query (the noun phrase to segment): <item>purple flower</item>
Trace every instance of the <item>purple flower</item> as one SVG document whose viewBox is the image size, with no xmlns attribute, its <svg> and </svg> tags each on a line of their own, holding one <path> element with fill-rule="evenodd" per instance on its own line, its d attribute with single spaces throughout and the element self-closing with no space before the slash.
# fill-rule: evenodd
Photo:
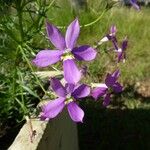
<svg viewBox="0 0 150 150">
<path fill-rule="evenodd" d="M 118 49 L 118 47 L 116 35 L 117 29 L 115 25 L 113 25 L 110 27 L 110 31 L 109 34 L 108 34 L 103 38 L 102 38 L 98 44 L 99 45 L 100 45 L 105 42 L 110 41 L 111 41 L 115 49 Z"/>
<path fill-rule="evenodd" d="M 63 61 L 63 65 L 64 75 L 65 80 L 69 83 L 75 84 L 79 81 L 81 76 L 81 72 L 78 69 L 75 63 L 75 60 L 80 60 L 80 61 L 84 60 L 85 61 L 89 61 L 93 60 L 96 56 L 96 51 L 91 47 L 87 45 L 84 45 L 79 47 L 75 47 L 76 42 L 79 35 L 80 30 L 80 26 L 77 18 L 68 26 L 65 37 L 63 37 L 58 28 L 51 24 L 50 25 L 47 21 L 47 26 L 46 26 L 49 39 L 56 48 L 56 50 L 43 50 L 38 53 L 33 61 L 33 63 L 39 67 L 46 67 L 55 63 L 61 60 Z"/>
<path fill-rule="evenodd" d="M 84 76 L 85 77 L 88 73 L 88 67 L 85 65 L 81 67 L 81 72 L 82 76 Z"/>
<path fill-rule="evenodd" d="M 113 41 L 112 42 L 116 50 L 118 48 L 117 43 L 116 35 L 117 29 L 115 25 L 113 25 L 110 27 L 110 30 L 109 34 L 108 34 L 103 38 L 102 38 L 98 44 L 100 45 L 105 42 L 109 41 Z"/>
<path fill-rule="evenodd" d="M 110 33 L 105 36 L 109 39 L 107 40 L 110 40 L 114 37 L 116 36 L 117 29 L 115 25 L 112 25 L 110 28 Z"/>
<path fill-rule="evenodd" d="M 140 11 L 140 8 L 138 4 L 137 5 L 137 0 L 130 0 L 130 3 L 133 7 L 134 8 L 139 11 Z"/>
<path fill-rule="evenodd" d="M 96 101 L 99 97 L 104 96 L 103 105 L 105 106 L 109 105 L 110 101 L 110 97 L 112 92 L 118 93 L 122 91 L 122 86 L 117 81 L 120 75 L 120 71 L 118 70 L 117 70 L 112 74 L 107 74 L 105 81 L 106 82 L 102 84 L 98 84 L 96 88 L 93 90 L 91 94 L 94 99 L 95 97 Z"/>
<path fill-rule="evenodd" d="M 118 56 L 118 62 L 120 62 L 122 60 L 124 63 L 126 59 L 126 50 L 128 45 L 128 41 L 127 38 L 125 38 L 122 43 L 122 48 L 117 50 Z"/>
<path fill-rule="evenodd" d="M 88 85 L 83 84 L 76 86 L 73 84 L 66 84 L 65 87 L 61 84 L 59 80 L 55 78 L 52 78 L 51 82 L 51 86 L 54 92 L 55 92 L 58 97 L 58 98 L 54 100 L 49 102 L 48 104 L 43 106 L 42 108 L 42 112 L 41 117 L 42 119 L 51 118 L 49 119 L 56 117 L 63 109 L 66 106 L 70 116 L 73 121 L 78 122 L 83 122 L 84 113 L 82 109 L 78 106 L 76 102 L 77 100 L 78 99 L 86 97 L 90 94 L 90 87 L 86 86 Z"/>
<path fill-rule="evenodd" d="M 125 38 L 122 43 L 121 48 L 117 47 L 119 48 L 115 49 L 115 52 L 117 52 L 118 58 L 118 62 L 120 62 L 122 60 L 124 63 L 126 59 L 126 50 L 128 45 L 128 41 L 127 38 Z"/>
</svg>

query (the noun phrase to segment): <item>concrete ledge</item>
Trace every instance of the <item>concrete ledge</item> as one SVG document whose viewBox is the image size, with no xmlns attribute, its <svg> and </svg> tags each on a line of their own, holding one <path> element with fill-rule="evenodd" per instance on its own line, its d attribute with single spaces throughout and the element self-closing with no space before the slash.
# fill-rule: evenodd
<svg viewBox="0 0 150 150">
<path fill-rule="evenodd" d="M 9 148 L 8 150 L 78 150 L 78 145 L 77 128 L 76 124 L 71 120 L 69 116 L 67 111 L 66 110 L 60 114 L 57 118 L 50 121 L 49 122 L 45 121 L 41 121 L 37 119 L 35 119 L 31 120 L 33 126 L 33 130 L 37 131 L 36 132 L 35 136 L 33 138 L 33 142 L 31 142 L 30 135 L 31 132 L 29 123 L 27 123 L 23 126 L 13 143 Z"/>
</svg>

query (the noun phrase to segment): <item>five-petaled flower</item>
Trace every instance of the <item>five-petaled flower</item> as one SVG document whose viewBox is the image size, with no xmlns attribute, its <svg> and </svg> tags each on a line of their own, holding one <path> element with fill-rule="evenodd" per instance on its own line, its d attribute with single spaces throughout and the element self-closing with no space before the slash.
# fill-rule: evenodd
<svg viewBox="0 0 150 150">
<path fill-rule="evenodd" d="M 104 106 L 108 106 L 110 102 L 110 97 L 112 93 L 113 92 L 118 93 L 122 91 L 122 85 L 121 87 L 120 83 L 117 82 L 117 78 L 118 79 L 120 75 L 120 71 L 118 70 L 117 70 L 112 74 L 107 74 L 105 81 L 106 82 L 102 84 L 98 84 L 96 88 L 92 90 L 94 91 L 91 92 L 92 97 L 96 99 L 96 101 L 99 97 L 104 96 L 103 104 Z"/>
<path fill-rule="evenodd" d="M 80 26 L 77 18 L 68 26 L 66 33 L 65 38 L 63 37 L 58 28 L 51 24 L 50 25 L 47 21 L 47 26 L 46 26 L 49 39 L 56 48 L 56 50 L 42 50 L 37 54 L 35 59 L 33 61 L 34 64 L 39 67 L 46 67 L 55 63 L 61 60 L 63 61 L 63 65 L 64 77 L 67 82 L 72 84 L 76 84 L 80 79 L 81 75 L 81 73 L 77 67 L 75 63 L 75 60 L 80 60 L 88 61 L 93 60 L 96 56 L 96 51 L 91 47 L 87 45 L 84 45 L 79 47 L 75 47 L 76 41 L 79 35 L 80 30 Z"/>
<path fill-rule="evenodd" d="M 76 103 L 78 99 L 86 97 L 90 94 L 90 87 L 84 84 L 78 85 L 70 84 L 66 83 L 65 88 L 58 79 L 54 78 L 52 78 L 51 81 L 51 86 L 53 90 L 56 94 L 58 97 L 58 98 L 49 102 L 48 103 L 48 104 L 43 106 L 42 108 L 41 119 L 52 118 L 56 117 L 63 109 L 66 106 L 70 116 L 73 121 L 78 122 L 83 122 L 84 113 L 82 109 Z"/>
</svg>

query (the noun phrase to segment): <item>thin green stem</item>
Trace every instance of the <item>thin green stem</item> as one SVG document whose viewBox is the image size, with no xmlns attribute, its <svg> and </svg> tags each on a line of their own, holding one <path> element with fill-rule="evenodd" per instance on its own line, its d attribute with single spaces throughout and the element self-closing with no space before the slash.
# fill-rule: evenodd
<svg viewBox="0 0 150 150">
<path fill-rule="evenodd" d="M 22 104 L 18 98 L 15 98 L 15 99 L 21 107 L 24 113 L 24 114 L 28 114 L 28 110 L 25 106 L 25 105 Z"/>
<path fill-rule="evenodd" d="M 48 11 L 49 9 L 53 4 L 56 0 L 52 0 L 52 1 L 47 8 Z"/>
<path fill-rule="evenodd" d="M 103 16 L 106 11 L 105 9 L 98 18 L 91 22 L 87 24 L 83 25 L 80 26 L 82 27 L 86 27 L 91 26 L 99 21 Z"/>
<path fill-rule="evenodd" d="M 99 21 L 103 16 L 106 11 L 105 9 L 98 18 L 97 18 L 93 21 L 87 24 L 81 25 L 80 28 L 84 27 L 88 27 L 91 26 Z M 67 28 L 67 26 L 56 26 L 61 29 L 62 28 Z"/>
<path fill-rule="evenodd" d="M 19 45 L 20 50 L 22 54 L 28 65 L 32 72 L 34 72 L 34 71 L 30 63 L 30 62 L 26 56 L 22 47 Z M 45 94 L 48 93 L 46 91 L 40 82 L 37 76 L 33 74 L 38 83 Z"/>
<path fill-rule="evenodd" d="M 20 88 L 21 96 L 21 102 L 24 106 L 24 99 L 23 90 L 22 86 L 20 86 L 21 90 Z M 23 78 L 21 72 L 19 72 L 19 80 L 20 84 L 23 84 Z"/>
<path fill-rule="evenodd" d="M 23 43 L 24 37 L 23 24 L 22 11 L 21 1 L 20 3 L 16 5 L 17 10 L 16 8 L 17 12 L 19 24 L 19 26 L 20 32 L 21 40 Z"/>
</svg>

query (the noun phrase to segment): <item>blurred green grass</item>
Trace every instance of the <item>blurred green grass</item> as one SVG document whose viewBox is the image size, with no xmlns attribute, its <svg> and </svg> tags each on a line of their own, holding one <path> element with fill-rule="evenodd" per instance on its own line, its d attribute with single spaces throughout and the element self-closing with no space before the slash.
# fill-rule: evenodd
<svg viewBox="0 0 150 150">
<path fill-rule="evenodd" d="M 150 29 L 149 27 L 150 23 L 150 19 L 149 15 L 150 11 L 149 8 L 143 7 L 141 11 L 139 12 L 131 8 L 125 8 L 120 6 L 116 6 L 111 9 L 104 14 L 100 21 L 91 26 L 87 27 L 82 27 L 81 29 L 80 36 L 78 40 L 78 45 L 86 44 L 93 45 L 101 39 L 105 34 L 109 32 L 110 25 L 116 24 L 118 32 L 117 33 L 118 40 L 121 42 L 126 35 L 129 40 L 129 45 L 127 51 L 127 60 L 125 64 L 120 64 L 122 74 L 121 79 L 124 84 L 134 84 L 138 81 L 144 80 L 150 76 L 150 60 L 149 62 L 150 54 L 149 49 Z M 109 56 L 103 52 L 103 49 L 108 47 L 108 44 L 105 44 L 97 49 L 99 53 L 96 60 L 90 63 L 90 72 L 92 77 L 97 81 L 102 80 L 101 76 L 105 71 L 107 72 L 115 68 L 114 58 L 111 53 Z M 75 18 L 75 14 L 71 13 L 70 5 L 64 1 L 63 3 L 59 4 L 61 8 L 53 8 L 50 12 L 51 17 L 50 21 L 57 25 L 62 26 L 66 26 Z M 99 3 L 95 1 L 95 5 L 89 2 L 87 11 L 82 10 L 78 13 L 78 17 L 81 25 L 87 24 L 91 22 L 97 18 L 104 10 L 102 6 L 105 6 L 105 4 L 100 2 Z M 100 8 L 100 4 L 104 4 L 101 6 Z M 65 31 L 65 29 L 62 30 Z"/>
</svg>

